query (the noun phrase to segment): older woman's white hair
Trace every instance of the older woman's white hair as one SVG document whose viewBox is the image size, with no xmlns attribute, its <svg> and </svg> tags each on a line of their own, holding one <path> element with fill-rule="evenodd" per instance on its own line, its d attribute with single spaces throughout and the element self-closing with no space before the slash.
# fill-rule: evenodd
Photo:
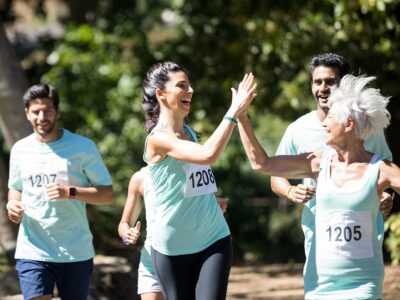
<svg viewBox="0 0 400 300">
<path fill-rule="evenodd" d="M 339 86 L 334 89 L 330 95 L 328 105 L 331 106 L 334 102 L 335 104 L 329 111 L 334 114 L 342 124 L 346 123 L 349 118 L 353 119 L 356 123 L 355 135 L 359 140 L 364 140 L 370 136 L 380 132 L 388 126 L 390 122 L 390 114 L 386 107 L 390 98 L 382 96 L 379 89 L 367 87 L 367 84 L 371 81 L 375 79 L 375 77 L 369 77 L 361 76 L 357 77 L 352 75 L 345 75 L 341 80 Z"/>
</svg>

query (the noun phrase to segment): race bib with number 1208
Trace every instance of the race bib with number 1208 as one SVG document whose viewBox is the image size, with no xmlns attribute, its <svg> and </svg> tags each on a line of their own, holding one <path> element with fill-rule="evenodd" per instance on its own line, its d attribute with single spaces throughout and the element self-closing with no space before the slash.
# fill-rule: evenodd
<svg viewBox="0 0 400 300">
<path fill-rule="evenodd" d="M 201 165 L 188 163 L 183 166 L 186 176 L 185 188 L 184 193 L 185 198 L 190 197 L 198 196 L 213 193 L 217 191 L 216 181 L 211 169 L 209 165 Z"/>
<path fill-rule="evenodd" d="M 369 210 L 365 211 L 355 211 L 347 210 L 341 211 L 317 210 L 316 217 L 316 254 L 318 259 L 360 259 L 373 257 L 372 232 L 371 212 Z"/>
</svg>

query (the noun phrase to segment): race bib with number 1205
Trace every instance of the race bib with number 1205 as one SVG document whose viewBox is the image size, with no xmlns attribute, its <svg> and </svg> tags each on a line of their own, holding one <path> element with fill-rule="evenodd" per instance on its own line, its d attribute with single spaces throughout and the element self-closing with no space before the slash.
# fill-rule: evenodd
<svg viewBox="0 0 400 300">
<path fill-rule="evenodd" d="M 373 257 L 372 232 L 371 212 L 369 210 L 365 211 L 357 211 L 345 210 L 341 211 L 317 210 L 316 217 L 316 254 L 318 259 L 360 259 Z"/>
<path fill-rule="evenodd" d="M 211 169 L 209 165 L 201 165 L 188 163 L 183 166 L 186 176 L 186 180 L 184 194 L 185 198 L 190 197 L 198 196 L 213 193 L 217 191 L 216 181 Z"/>
</svg>

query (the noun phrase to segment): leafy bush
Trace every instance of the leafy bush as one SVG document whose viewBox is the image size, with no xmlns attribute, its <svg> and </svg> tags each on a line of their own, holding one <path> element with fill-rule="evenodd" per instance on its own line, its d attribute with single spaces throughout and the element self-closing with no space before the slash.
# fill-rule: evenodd
<svg viewBox="0 0 400 300">
<path fill-rule="evenodd" d="M 392 260 L 392 264 L 394 265 L 398 265 L 400 261 L 400 213 L 396 213 L 398 214 L 393 214 L 389 216 L 385 223 L 385 230 L 388 234 L 388 236 L 385 241 L 385 244 L 390 254 Z"/>
</svg>

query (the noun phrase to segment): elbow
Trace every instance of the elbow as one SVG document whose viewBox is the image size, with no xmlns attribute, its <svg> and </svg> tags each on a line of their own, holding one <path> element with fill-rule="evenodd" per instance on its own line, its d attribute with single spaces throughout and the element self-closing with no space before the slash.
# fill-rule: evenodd
<svg viewBox="0 0 400 300">
<path fill-rule="evenodd" d="M 113 191 L 112 191 L 108 197 L 107 196 L 106 204 L 113 204 L 115 199 L 115 195 Z"/>
<path fill-rule="evenodd" d="M 263 172 L 263 169 L 261 165 L 257 163 L 251 163 L 251 166 L 252 170 L 256 171 L 257 172 Z"/>
<path fill-rule="evenodd" d="M 208 158 L 205 160 L 205 164 L 210 165 L 211 165 L 217 162 L 218 158 L 219 157 L 210 157 L 212 158 Z"/>
<path fill-rule="evenodd" d="M 265 166 L 267 165 L 256 161 L 251 161 L 251 167 L 254 171 L 262 173 L 269 174 L 269 170 L 267 166 Z"/>
<path fill-rule="evenodd" d="M 218 153 L 208 152 L 209 153 L 205 153 L 202 160 L 202 164 L 212 165 L 212 164 L 216 163 L 219 157 Z"/>
<path fill-rule="evenodd" d="M 110 188 L 105 191 L 104 190 L 104 194 L 102 198 L 101 204 L 106 205 L 108 205 L 113 204 L 113 203 L 115 199 L 115 194 L 112 188 Z"/>
</svg>

